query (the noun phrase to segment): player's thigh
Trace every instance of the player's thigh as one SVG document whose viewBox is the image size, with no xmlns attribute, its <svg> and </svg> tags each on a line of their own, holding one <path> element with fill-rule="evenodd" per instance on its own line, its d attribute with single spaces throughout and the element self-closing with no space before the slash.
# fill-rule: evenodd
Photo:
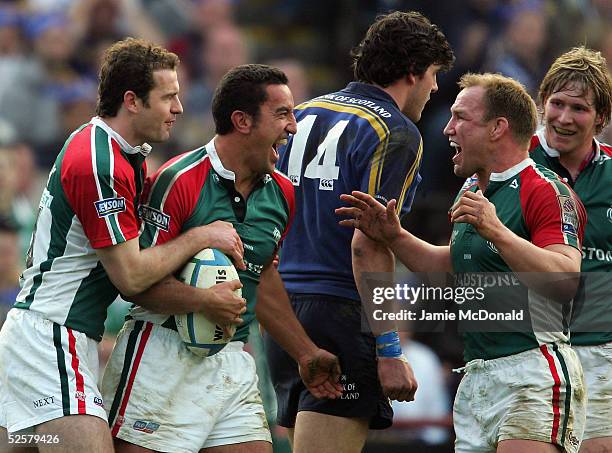
<svg viewBox="0 0 612 453">
<path fill-rule="evenodd" d="M 28 447 L 18 446 L 14 444 L 9 443 L 8 434 L 7 430 L 0 426 L 0 453 L 33 453 L 37 451 L 36 446 Z"/>
<path fill-rule="evenodd" d="M 59 442 L 55 444 L 51 443 L 38 443 L 40 453 L 51 452 L 63 451 L 70 452 L 82 452 L 113 453 L 113 446 L 109 428 L 105 420 L 95 416 L 85 415 L 73 415 L 52 420 L 38 425 L 35 429 L 35 433 L 46 438 L 52 438 L 56 436 Z"/>
<path fill-rule="evenodd" d="M 251 442 L 247 442 L 229 445 L 225 445 L 206 448 L 200 450 L 200 453 L 273 453 L 272 444 L 268 442 L 264 441 L 253 441 Z"/>
<path fill-rule="evenodd" d="M 297 416 L 293 439 L 293 453 L 360 453 L 365 443 L 368 431 L 368 420 L 363 418 L 356 418 L 340 417 L 308 411 L 300 411 Z"/>
<path fill-rule="evenodd" d="M 116 453 L 155 453 L 155 450 L 153 450 L 133 444 L 118 438 L 113 438 L 113 442 L 114 448 Z"/>
<path fill-rule="evenodd" d="M 497 448 L 497 453 L 559 453 L 561 450 L 556 446 L 552 444 L 538 441 L 524 440 L 514 439 L 512 440 L 508 440 L 500 441 Z"/>
<path fill-rule="evenodd" d="M 600 438 L 595 438 L 583 440 L 580 448 L 579 453 L 612 453 L 612 437 L 602 437 Z"/>
</svg>

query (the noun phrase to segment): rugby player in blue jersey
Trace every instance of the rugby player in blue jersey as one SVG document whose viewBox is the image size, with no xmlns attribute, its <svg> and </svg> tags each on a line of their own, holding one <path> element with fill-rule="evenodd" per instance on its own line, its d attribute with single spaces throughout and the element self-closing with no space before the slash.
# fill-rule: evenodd
<svg viewBox="0 0 612 453">
<path fill-rule="evenodd" d="M 280 152 L 278 168 L 288 176 L 295 188 L 296 216 L 282 248 L 279 268 L 296 313 L 308 334 L 318 346 L 336 354 L 341 361 L 344 395 L 338 400 L 318 400 L 303 386 L 294 361 L 270 338 L 266 339 L 267 354 L 278 401 L 278 423 L 287 428 L 295 452 L 344 452 L 361 451 L 369 428 L 382 429 L 392 425 L 392 412 L 388 400 L 411 401 L 417 386 L 412 370 L 402 354 L 397 333 L 388 332 L 377 337 L 361 332 L 360 276 L 363 271 L 394 271 L 394 259 L 390 250 L 371 240 L 358 230 L 352 231 L 339 227 L 334 211 L 340 194 L 359 189 L 385 201 L 397 197 L 399 210 L 404 214 L 409 210 L 418 184 L 423 144 L 415 124 L 431 94 L 437 90 L 436 73 L 449 68 L 454 60 L 453 52 L 441 31 L 418 12 L 395 12 L 378 18 L 353 52 L 355 81 L 341 91 L 315 98 L 296 107 L 297 132 Z"/>
</svg>

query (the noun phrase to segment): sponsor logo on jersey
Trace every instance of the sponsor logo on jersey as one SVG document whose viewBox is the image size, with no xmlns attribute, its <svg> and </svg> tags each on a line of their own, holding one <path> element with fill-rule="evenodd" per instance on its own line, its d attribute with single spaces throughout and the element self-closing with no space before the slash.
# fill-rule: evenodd
<svg viewBox="0 0 612 453">
<path fill-rule="evenodd" d="M 281 238 L 281 233 L 277 227 L 274 227 L 273 234 L 274 239 L 277 245 Z"/>
<path fill-rule="evenodd" d="M 269 174 L 265 174 L 263 178 L 263 182 L 265 183 L 269 183 L 272 179 L 271 175 Z"/>
<path fill-rule="evenodd" d="M 94 204 L 96 208 L 99 217 L 101 218 L 109 216 L 116 213 L 123 212 L 126 210 L 125 198 L 121 197 L 122 198 L 109 198 L 97 201 Z"/>
<path fill-rule="evenodd" d="M 53 200 L 53 197 L 50 193 L 46 187 L 43 191 L 40 202 L 39 207 L 44 208 L 50 208 L 51 204 Z"/>
<path fill-rule="evenodd" d="M 144 432 L 150 434 L 156 431 L 160 426 L 160 424 L 153 422 L 148 421 L 136 420 L 133 426 L 133 429 L 139 431 Z"/>
<path fill-rule="evenodd" d="M 292 174 L 294 175 L 289 175 L 289 178 L 291 182 L 294 186 L 299 186 L 300 180 L 300 176 L 296 174 Z"/>
<path fill-rule="evenodd" d="M 608 221 L 612 223 L 612 205 L 607 209 L 606 214 Z"/>
<path fill-rule="evenodd" d="M 102 398 L 98 397 L 94 397 L 93 400 L 94 404 L 95 404 L 101 407 L 105 407 L 104 406 Z"/>
<path fill-rule="evenodd" d="M 518 188 L 518 182 L 515 178 L 510 184 L 510 187 L 515 189 Z"/>
<path fill-rule="evenodd" d="M 334 180 L 332 179 L 320 178 L 319 190 L 323 190 L 332 191 L 334 187 Z"/>
<path fill-rule="evenodd" d="M 578 225 L 578 220 L 577 209 L 576 205 L 574 201 L 570 196 L 562 195 L 558 195 L 558 199 L 561 209 L 562 231 L 564 234 L 568 234 L 577 235 Z"/>
<path fill-rule="evenodd" d="M 490 241 L 486 241 L 487 247 L 493 252 L 497 254 L 499 254 L 499 252 L 495 245 L 491 242 Z"/>
<path fill-rule="evenodd" d="M 75 394 L 75 398 L 81 401 L 85 401 L 86 400 L 86 396 L 84 392 L 80 391 L 76 391 Z"/>
<path fill-rule="evenodd" d="M 223 330 L 219 325 L 215 325 L 215 329 L 213 337 L 213 341 L 218 341 L 223 339 L 224 334 Z"/>
<path fill-rule="evenodd" d="M 54 403 L 54 397 L 52 396 L 49 396 L 36 400 L 33 401 L 34 408 L 40 408 Z"/>
<path fill-rule="evenodd" d="M 147 205 L 139 205 L 139 213 L 140 217 L 144 222 L 164 231 L 168 232 L 170 223 L 171 217 L 161 211 L 151 207 Z"/>
</svg>

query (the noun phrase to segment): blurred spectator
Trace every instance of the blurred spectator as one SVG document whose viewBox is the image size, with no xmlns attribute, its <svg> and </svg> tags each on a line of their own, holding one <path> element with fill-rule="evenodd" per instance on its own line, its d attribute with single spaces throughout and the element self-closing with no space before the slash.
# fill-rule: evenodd
<svg viewBox="0 0 612 453">
<path fill-rule="evenodd" d="M 0 215 L 0 316 L 0 327 L 6 318 L 7 313 L 14 303 L 19 289 L 19 276 L 21 268 L 20 256 L 18 242 L 18 232 L 17 228 L 10 219 Z"/>
<path fill-rule="evenodd" d="M 499 38 L 489 49 L 490 53 L 484 69 L 491 72 L 497 72 L 515 79 L 524 84 L 528 92 L 535 98 L 539 84 L 545 72 L 546 66 L 545 52 L 547 44 L 547 37 L 548 17 L 538 1 L 534 6 L 531 2 L 523 1 L 512 6 L 509 13 L 509 18 L 503 34 Z"/>
<path fill-rule="evenodd" d="M 285 59 L 272 60 L 266 63 L 269 65 L 280 69 L 288 76 L 288 85 L 292 93 L 295 105 L 297 105 L 312 98 L 313 94 L 311 93 L 310 82 L 304 64 L 296 59 L 289 58 Z"/>
<path fill-rule="evenodd" d="M 189 113 L 189 118 L 182 119 L 177 123 L 180 133 L 174 134 L 180 136 L 182 148 L 190 148 L 203 145 L 214 136 L 214 125 L 211 110 L 211 103 L 215 88 L 222 77 L 228 70 L 238 65 L 250 62 L 250 56 L 248 46 L 240 29 L 234 26 L 220 26 L 207 30 L 205 44 L 200 56 L 204 69 L 203 76 L 196 80 L 191 81 L 188 96 L 182 95 L 185 111 Z"/>
</svg>

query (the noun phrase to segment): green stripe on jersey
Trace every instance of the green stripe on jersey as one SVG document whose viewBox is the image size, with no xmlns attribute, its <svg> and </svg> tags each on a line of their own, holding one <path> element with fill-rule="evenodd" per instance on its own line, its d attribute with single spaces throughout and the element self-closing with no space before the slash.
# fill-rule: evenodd
<svg viewBox="0 0 612 453">
<path fill-rule="evenodd" d="M 102 199 L 114 198 L 117 196 L 116 192 L 113 188 L 113 182 L 112 175 L 114 171 L 114 155 L 109 135 L 101 127 L 95 127 L 95 163 L 94 176 L 98 181 L 98 187 L 101 193 Z M 121 230 L 117 219 L 118 213 L 107 215 L 106 220 L 113 233 L 113 242 L 118 243 L 125 242 L 125 238 Z"/>
<path fill-rule="evenodd" d="M 561 366 L 562 372 L 564 376 L 566 382 L 566 386 L 564 408 L 564 418 L 563 425 L 559 442 L 561 446 L 565 446 L 565 440 L 567 431 L 567 427 L 570 416 L 570 406 L 572 394 L 572 390 L 570 376 L 568 370 L 567 365 L 564 358 L 559 349 L 557 343 L 553 344 L 553 349 L 556 355 Z"/>
</svg>

